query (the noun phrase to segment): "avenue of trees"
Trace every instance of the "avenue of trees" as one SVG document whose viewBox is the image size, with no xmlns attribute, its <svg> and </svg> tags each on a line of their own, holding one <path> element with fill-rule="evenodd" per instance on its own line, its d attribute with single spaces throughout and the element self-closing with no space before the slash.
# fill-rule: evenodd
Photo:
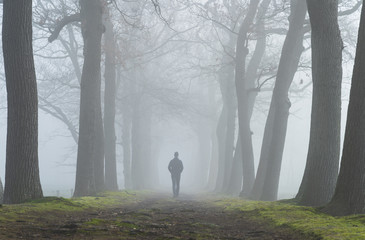
<svg viewBox="0 0 365 240">
<path fill-rule="evenodd" d="M 196 139 L 198 152 L 194 178 L 197 188 L 224 194 L 235 195 L 254 200 L 277 201 L 288 126 L 293 98 L 301 100 L 306 93 L 312 96 L 308 149 L 303 177 L 295 199 L 299 204 L 309 206 L 324 206 L 323 211 L 334 215 L 365 214 L 365 121 L 363 117 L 365 109 L 363 70 L 365 52 L 365 9 L 361 0 L 342 1 L 334 0 L 292 0 L 288 1 L 266 0 L 208 0 L 204 1 L 182 0 L 144 0 L 140 1 L 88 0 L 3 0 L 2 42 L 4 73 L 7 95 L 7 133 L 4 189 L 0 179 L 0 200 L 9 205 L 43 197 L 38 160 L 38 110 L 48 114 L 62 123 L 74 145 L 72 164 L 75 174 L 74 197 L 95 195 L 105 190 L 116 191 L 120 189 L 157 189 L 159 184 L 158 164 L 167 122 L 171 121 L 188 126 Z M 354 62 L 346 123 L 341 121 L 341 105 L 344 98 L 343 93 L 344 63 Z M 253 140 L 252 124 L 256 123 L 258 115 L 263 119 L 261 145 L 257 147 Z M 123 186 L 118 185 L 118 168 L 123 169 Z M 341 140 L 341 124 L 346 125 L 343 146 Z M 259 160 L 254 157 L 256 148 L 260 151 Z M 360 17 L 359 32 L 355 34 L 358 21 Z"/>
</svg>

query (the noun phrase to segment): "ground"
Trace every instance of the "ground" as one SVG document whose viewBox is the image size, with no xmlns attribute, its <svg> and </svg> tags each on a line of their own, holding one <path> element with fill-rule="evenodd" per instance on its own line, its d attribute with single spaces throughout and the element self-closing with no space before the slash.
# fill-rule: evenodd
<svg viewBox="0 0 365 240">
<path fill-rule="evenodd" d="M 69 211 L 45 210 L 42 214 L 38 214 L 38 209 L 32 213 L 31 209 L 19 214 L 15 221 L 1 221 L 0 230 L 0 239 L 297 239 L 301 237 L 285 228 L 276 228 L 251 219 L 249 214 L 243 214 L 237 211 L 226 210 L 222 207 L 213 205 L 192 195 L 184 195 L 174 199 L 168 194 L 155 193 L 135 202 L 116 204 L 111 207 L 101 207 L 84 210 Z"/>
<path fill-rule="evenodd" d="M 297 206 L 292 202 L 260 202 L 248 201 L 237 198 L 208 195 L 183 195 L 177 198 L 172 198 L 168 193 L 137 192 L 124 191 L 116 193 L 104 193 L 99 196 L 69 199 L 50 197 L 18 205 L 4 205 L 0 207 L 0 239 L 144 239 L 304 239 L 365 239 L 365 217 L 361 215 L 337 218 L 321 213 L 319 209 Z"/>
</svg>

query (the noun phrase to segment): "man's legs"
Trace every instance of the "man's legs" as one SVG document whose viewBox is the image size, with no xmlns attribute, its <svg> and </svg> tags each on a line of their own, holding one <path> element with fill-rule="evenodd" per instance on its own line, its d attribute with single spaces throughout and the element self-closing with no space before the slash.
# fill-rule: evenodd
<svg viewBox="0 0 365 240">
<path fill-rule="evenodd" d="M 171 175 L 172 181 L 172 188 L 174 197 L 177 196 L 176 191 L 176 176 L 175 175 Z"/>
<path fill-rule="evenodd" d="M 180 195 L 179 194 L 180 184 L 180 174 L 176 176 L 176 196 Z"/>
</svg>

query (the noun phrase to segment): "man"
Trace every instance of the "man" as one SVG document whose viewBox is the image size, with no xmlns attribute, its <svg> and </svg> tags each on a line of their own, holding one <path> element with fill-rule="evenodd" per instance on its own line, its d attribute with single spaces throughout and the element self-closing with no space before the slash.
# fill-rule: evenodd
<svg viewBox="0 0 365 240">
<path fill-rule="evenodd" d="M 179 195 L 180 181 L 181 173 L 183 170 L 183 166 L 182 162 L 178 157 L 178 152 L 175 152 L 174 155 L 174 159 L 171 160 L 168 166 L 168 170 L 169 170 L 171 174 L 172 182 L 173 193 L 174 197 L 177 197 Z"/>
</svg>

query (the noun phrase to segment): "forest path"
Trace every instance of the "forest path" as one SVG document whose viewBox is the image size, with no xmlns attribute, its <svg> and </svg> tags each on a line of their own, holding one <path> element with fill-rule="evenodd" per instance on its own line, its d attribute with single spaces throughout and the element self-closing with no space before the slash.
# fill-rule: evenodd
<svg viewBox="0 0 365 240">
<path fill-rule="evenodd" d="M 177 198 L 172 198 L 170 194 L 162 193 L 155 193 L 149 195 L 141 201 L 132 204 L 116 206 L 112 208 L 101 208 L 90 211 L 63 213 L 49 213 L 42 216 L 37 216 L 36 220 L 24 215 L 24 220 L 20 220 L 6 226 L 0 224 L 0 239 L 261 239 L 298 239 L 302 238 L 284 227 L 276 228 L 267 223 L 255 220 L 255 211 L 247 212 L 228 210 L 213 205 L 213 200 L 204 200 L 201 196 L 189 195 L 182 195 Z"/>
</svg>

